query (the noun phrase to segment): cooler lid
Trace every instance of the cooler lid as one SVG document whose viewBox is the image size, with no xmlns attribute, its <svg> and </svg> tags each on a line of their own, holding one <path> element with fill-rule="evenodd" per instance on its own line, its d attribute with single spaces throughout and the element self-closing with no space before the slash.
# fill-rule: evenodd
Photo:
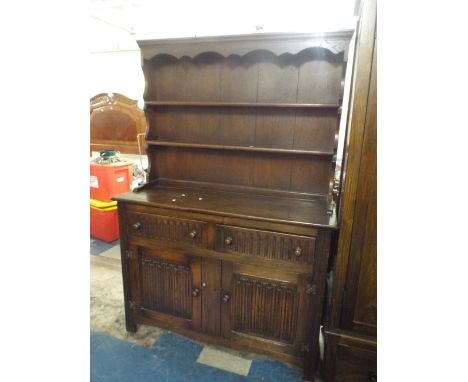
<svg viewBox="0 0 468 382">
<path fill-rule="evenodd" d="M 108 201 L 110 202 L 101 201 L 94 199 L 90 198 L 90 206 L 97 209 L 105 209 L 118 206 L 117 205 L 117 201 Z"/>
</svg>

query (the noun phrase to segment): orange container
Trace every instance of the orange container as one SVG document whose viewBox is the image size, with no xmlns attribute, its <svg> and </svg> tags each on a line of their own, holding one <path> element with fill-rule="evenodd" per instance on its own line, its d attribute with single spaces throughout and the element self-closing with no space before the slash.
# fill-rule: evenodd
<svg viewBox="0 0 468 382">
<path fill-rule="evenodd" d="M 90 235 L 93 237 L 106 242 L 111 242 L 119 239 L 118 211 L 117 211 L 116 202 L 106 203 L 101 202 L 91 199 L 90 206 Z"/>
<path fill-rule="evenodd" d="M 112 196 L 130 191 L 133 178 L 132 171 L 133 163 L 129 162 L 120 162 L 104 165 L 98 164 L 91 162 L 90 169 L 90 198 L 102 201 L 111 201 Z"/>
</svg>

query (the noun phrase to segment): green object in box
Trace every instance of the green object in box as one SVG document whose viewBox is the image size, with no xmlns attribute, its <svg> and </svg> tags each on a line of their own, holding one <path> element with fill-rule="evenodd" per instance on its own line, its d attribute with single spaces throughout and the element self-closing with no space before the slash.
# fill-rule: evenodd
<svg viewBox="0 0 468 382">
<path fill-rule="evenodd" d="M 102 165 L 107 165 L 112 164 L 118 162 L 123 162 L 123 160 L 119 158 L 116 151 L 114 149 L 110 149 L 108 150 L 102 150 L 99 152 L 100 156 L 92 160 L 94 163 Z"/>
<path fill-rule="evenodd" d="M 101 151 L 100 152 L 100 156 L 104 158 L 107 158 L 112 156 L 116 156 L 116 154 L 115 150 L 103 150 Z"/>
</svg>

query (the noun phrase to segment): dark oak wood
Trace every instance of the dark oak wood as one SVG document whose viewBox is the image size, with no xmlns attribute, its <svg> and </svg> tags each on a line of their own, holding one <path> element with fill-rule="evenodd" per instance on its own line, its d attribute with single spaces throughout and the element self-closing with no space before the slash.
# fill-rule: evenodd
<svg viewBox="0 0 468 382">
<path fill-rule="evenodd" d="M 254 107 L 277 108 L 307 108 L 330 109 L 338 109 L 340 105 L 338 104 L 324 104 L 316 103 L 318 104 L 306 103 L 261 103 L 257 102 L 253 103 L 247 102 L 205 102 L 164 101 L 146 101 L 144 105 L 151 106 L 176 106 L 217 107 Z"/>
<path fill-rule="evenodd" d="M 114 198 L 121 204 L 125 202 L 147 206 L 166 208 L 182 211 L 202 212 L 206 214 L 244 218 L 245 219 L 314 227 L 320 227 L 326 229 L 336 229 L 336 216 L 326 214 L 326 201 L 323 197 L 312 200 L 258 195 L 252 195 L 245 193 L 192 188 L 185 188 L 162 186 L 157 185 L 146 191 L 135 193 L 120 194 Z"/>
<path fill-rule="evenodd" d="M 256 256 L 263 257 L 272 260 L 280 260 L 299 263 L 313 263 L 315 259 L 315 238 L 293 235 L 282 234 L 231 226 L 219 225 L 217 228 L 217 235 L 216 250 L 220 252 L 234 253 L 239 255 Z"/>
<path fill-rule="evenodd" d="M 118 209 L 120 238 L 121 256 L 121 262 L 123 282 L 123 289 L 125 305 L 124 307 L 125 311 L 126 330 L 130 332 L 136 332 L 137 328 L 134 320 L 133 311 L 128 302 L 133 300 L 132 285 L 133 285 L 130 266 L 129 255 L 132 249 L 135 250 L 135 248 L 130 248 L 126 234 L 127 230 L 126 228 L 127 224 L 126 215 L 126 206 L 122 204 Z"/>
<path fill-rule="evenodd" d="M 332 168 L 332 156 L 300 156 L 265 152 L 251 153 L 236 152 L 231 150 L 202 150 L 186 148 L 173 148 L 165 147 L 154 151 L 151 146 L 148 151 L 151 162 L 150 175 L 153 177 L 190 182 L 243 186 L 251 189 L 253 195 L 256 189 L 266 189 L 279 190 L 299 194 L 315 194 L 326 196 L 329 191 L 330 172 Z"/>
<path fill-rule="evenodd" d="M 275 34 L 139 41 L 146 84 L 144 99 L 148 128 L 146 139 L 149 162 L 149 183 L 133 192 L 117 196 L 121 219 L 122 259 L 131 250 L 131 255 L 123 272 L 127 305 L 131 300 L 130 329 L 139 324 L 158 325 L 199 340 L 268 355 L 303 367 L 305 380 L 313 379 L 319 357 L 318 341 L 331 239 L 337 227 L 336 212 L 331 199 L 330 182 L 334 172 L 337 128 L 341 114 L 342 83 L 351 31 L 322 34 Z"/>
<path fill-rule="evenodd" d="M 119 93 L 101 93 L 91 98 L 90 103 L 90 147 L 91 151 L 97 151 L 110 149 L 114 149 L 123 153 L 139 154 L 138 139 L 140 142 L 141 154 L 145 155 L 145 143 L 146 121 L 144 112 L 137 106 L 137 100 L 133 100 Z"/>
<path fill-rule="evenodd" d="M 377 381 L 377 358 L 376 349 L 377 345 L 375 337 L 363 335 L 356 336 L 354 332 L 348 332 L 344 330 L 330 330 L 328 329 L 323 331 L 327 341 L 327 345 L 325 349 L 325 373 L 324 378 L 328 381 L 351 381 L 355 382 L 370 381 Z"/>
<path fill-rule="evenodd" d="M 216 52 L 217 54 L 227 56 L 232 55 L 243 56 L 260 49 L 267 49 L 272 53 L 278 55 L 286 53 L 296 55 L 304 50 L 318 47 L 326 49 L 333 54 L 337 54 L 347 51 L 350 34 L 350 30 L 342 30 L 338 31 L 323 33 L 298 33 L 294 34 L 286 33 L 269 33 L 223 36 L 213 36 L 193 38 L 175 38 L 155 40 L 149 40 L 137 41 L 142 51 L 142 59 L 149 59 L 158 54 L 168 55 L 178 59 L 185 57 L 193 58 L 205 52 Z"/>
<path fill-rule="evenodd" d="M 265 276 L 258 268 L 247 265 L 234 264 L 231 280 L 231 291 L 225 295 L 232 295 L 231 312 L 231 336 L 241 333 L 255 337 L 264 338 L 290 345 L 290 351 L 294 352 L 294 343 L 297 338 L 297 326 L 303 326 L 304 316 L 299 323 L 298 310 L 300 296 L 297 276 L 285 281 L 286 275 L 282 272 L 280 280 L 275 279 L 271 271 Z M 277 314 L 271 315 L 272 311 Z"/>
<path fill-rule="evenodd" d="M 203 310 L 203 317 L 202 328 L 203 332 L 215 336 L 220 336 L 220 325 L 221 321 L 220 316 L 220 311 L 219 307 L 222 295 L 220 282 L 221 278 L 221 261 L 209 258 L 203 258 L 203 273 L 202 288 Z"/>
<path fill-rule="evenodd" d="M 281 149 L 247 146 L 249 147 L 237 146 L 225 146 L 220 145 L 187 143 L 178 142 L 162 141 L 155 141 L 151 140 L 146 143 L 151 146 L 174 147 L 178 147 L 198 149 L 223 150 L 243 151 L 250 152 L 259 152 L 274 153 L 285 154 L 308 155 L 314 155 L 331 156 L 335 153 L 330 152 L 307 150 Z"/>
<path fill-rule="evenodd" d="M 375 0 L 363 0 L 356 43 L 356 65 L 354 69 L 354 86 L 351 97 L 351 110 L 348 126 L 346 161 L 344 165 L 344 183 L 339 213 L 340 229 L 337 245 L 336 257 L 332 264 L 333 284 L 330 291 L 326 322 L 324 327 L 325 345 L 324 376 L 326 381 L 368 381 L 377 379 L 377 340 L 377 235 L 376 231 L 377 221 L 377 148 L 377 81 L 376 4 Z"/>
</svg>

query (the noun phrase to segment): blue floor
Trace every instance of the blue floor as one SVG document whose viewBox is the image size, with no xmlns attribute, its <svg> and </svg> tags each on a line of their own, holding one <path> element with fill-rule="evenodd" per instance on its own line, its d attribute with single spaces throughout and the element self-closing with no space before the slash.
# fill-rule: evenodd
<svg viewBox="0 0 468 382">
<path fill-rule="evenodd" d="M 253 360 L 249 374 L 245 377 L 195 362 L 204 346 L 172 333 L 163 333 L 151 348 L 147 348 L 95 332 L 91 332 L 91 382 L 153 382 L 157 381 L 172 382 L 233 382 L 237 381 L 274 382 L 293 382 L 302 381 L 299 371 L 292 369 L 277 361 L 261 360 Z"/>
</svg>

